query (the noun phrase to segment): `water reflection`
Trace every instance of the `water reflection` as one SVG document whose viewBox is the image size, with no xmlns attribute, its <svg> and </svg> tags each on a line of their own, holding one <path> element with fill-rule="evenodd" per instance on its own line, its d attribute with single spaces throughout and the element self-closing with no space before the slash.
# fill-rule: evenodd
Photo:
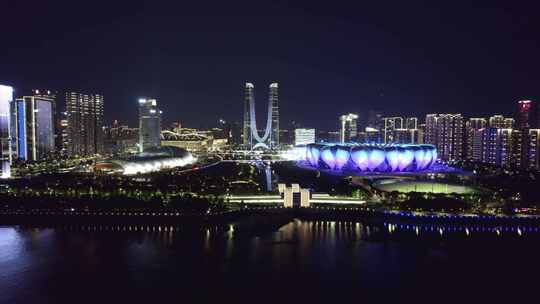
<svg viewBox="0 0 540 304">
<path fill-rule="evenodd" d="M 93 293 L 88 296 L 88 301 L 102 301 L 104 297 L 118 297 L 118 301 L 126 302 L 126 294 L 130 301 L 143 300 L 147 294 L 191 294 L 198 290 L 247 291 L 266 295 L 268 286 L 280 286 L 271 290 L 273 295 L 289 288 L 294 295 L 304 285 L 301 294 L 341 289 L 369 294 L 379 290 L 408 288 L 414 291 L 414 286 L 426 285 L 433 289 L 432 280 L 442 284 L 466 271 L 472 280 L 482 280 L 484 275 L 491 276 L 492 265 L 497 265 L 497 270 L 513 271 L 513 265 L 503 263 L 518 253 L 521 260 L 534 261 L 540 252 L 527 240 L 538 236 L 538 227 L 502 227 L 419 225 L 394 223 L 368 224 L 352 221 L 308 221 L 295 220 L 284 222 L 240 222 L 224 225 L 191 226 L 175 225 L 61 225 L 54 227 L 22 227 L 16 226 L 0 228 L 0 303 L 29 302 L 56 303 L 88 294 L 88 286 L 92 286 Z M 525 271 L 539 270 L 533 263 Z M 217 293 L 207 292 L 199 297 L 210 297 Z M 483 271 L 474 274 L 475 268 Z M 458 278 L 465 282 L 470 278 Z"/>
</svg>

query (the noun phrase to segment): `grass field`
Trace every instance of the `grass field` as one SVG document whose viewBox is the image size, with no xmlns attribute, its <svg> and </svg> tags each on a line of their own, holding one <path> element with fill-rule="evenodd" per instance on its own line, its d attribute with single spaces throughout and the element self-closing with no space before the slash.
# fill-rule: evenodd
<svg viewBox="0 0 540 304">
<path fill-rule="evenodd" d="M 460 185 L 447 184 L 441 183 L 432 182 L 416 181 L 390 181 L 386 180 L 373 186 L 380 190 L 389 192 L 396 191 L 403 193 L 413 192 L 434 193 L 443 193 L 445 194 L 449 193 L 468 194 L 477 193 L 481 192 L 472 187 Z"/>
</svg>

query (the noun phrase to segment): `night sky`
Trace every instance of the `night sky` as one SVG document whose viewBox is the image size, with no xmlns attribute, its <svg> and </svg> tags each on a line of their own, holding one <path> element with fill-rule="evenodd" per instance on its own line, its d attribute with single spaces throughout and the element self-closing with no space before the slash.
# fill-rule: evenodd
<svg viewBox="0 0 540 304">
<path fill-rule="evenodd" d="M 0 83 L 13 85 L 19 93 L 32 87 L 79 90 L 105 94 L 106 122 L 117 119 L 135 126 L 137 116 L 137 100 L 139 96 L 157 96 L 166 123 L 179 120 L 186 127 L 207 127 L 215 125 L 219 118 L 241 122 L 243 83 L 249 81 L 256 85 L 260 122 L 264 119 L 269 83 L 277 80 L 280 84 L 281 125 L 286 127 L 293 120 L 306 127 L 336 129 L 338 115 L 349 112 L 364 114 L 370 109 L 380 110 L 389 115 L 423 115 L 429 112 L 460 112 L 468 116 L 500 114 L 513 115 L 516 100 L 524 98 L 536 100 L 540 92 L 540 28 L 539 5 L 518 1 L 427 1 L 423 2 L 405 1 L 305 1 L 182 1 L 166 4 L 134 1 L 118 3 L 112 0 L 107 2 L 85 1 L 10 1 L 3 3 L 0 21 L 2 44 L 0 51 Z"/>
</svg>

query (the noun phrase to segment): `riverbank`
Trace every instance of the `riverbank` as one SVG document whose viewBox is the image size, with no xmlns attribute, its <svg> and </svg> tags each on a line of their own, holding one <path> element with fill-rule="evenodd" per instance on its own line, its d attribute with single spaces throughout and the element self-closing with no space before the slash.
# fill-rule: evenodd
<svg viewBox="0 0 540 304">
<path fill-rule="evenodd" d="M 175 210 L 131 210 L 127 209 L 115 210 L 49 210 L 45 209 L 35 210 L 0 210 L 0 225 L 37 224 L 59 223 L 68 224 L 158 224 L 169 225 L 189 223 L 195 224 L 216 223 L 224 223 L 252 217 L 258 218 L 271 217 L 279 217 L 289 219 L 296 218 L 308 220 L 337 221 L 361 221 L 368 224 L 375 224 L 379 225 L 386 222 L 409 224 L 453 224 L 499 226 L 525 226 L 540 227 L 540 216 L 521 216 L 462 214 L 428 213 L 383 210 L 364 207 L 323 207 L 289 208 L 275 205 L 271 206 L 244 207 L 232 210 L 218 212 L 196 213 L 182 212 Z"/>
</svg>

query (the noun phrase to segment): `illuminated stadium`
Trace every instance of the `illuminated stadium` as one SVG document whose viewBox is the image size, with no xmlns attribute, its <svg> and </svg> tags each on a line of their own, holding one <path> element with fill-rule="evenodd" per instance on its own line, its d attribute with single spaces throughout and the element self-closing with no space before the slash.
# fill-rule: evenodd
<svg viewBox="0 0 540 304">
<path fill-rule="evenodd" d="M 164 146 L 159 148 L 149 149 L 146 151 L 132 156 L 112 159 L 100 162 L 95 165 L 94 170 L 100 172 L 114 174 L 114 173 L 128 175 L 141 174 L 154 172 L 162 170 L 185 166 L 195 162 L 195 158 L 187 151 L 181 148 L 169 146 Z"/>
<path fill-rule="evenodd" d="M 416 172 L 429 171 L 433 166 L 437 158 L 437 153 L 436 149 L 433 145 L 421 144 L 390 145 L 370 144 L 308 144 L 302 150 L 300 159 L 304 160 L 310 167 L 322 169 L 327 169 L 336 171 L 349 170 L 360 172 Z"/>
</svg>

